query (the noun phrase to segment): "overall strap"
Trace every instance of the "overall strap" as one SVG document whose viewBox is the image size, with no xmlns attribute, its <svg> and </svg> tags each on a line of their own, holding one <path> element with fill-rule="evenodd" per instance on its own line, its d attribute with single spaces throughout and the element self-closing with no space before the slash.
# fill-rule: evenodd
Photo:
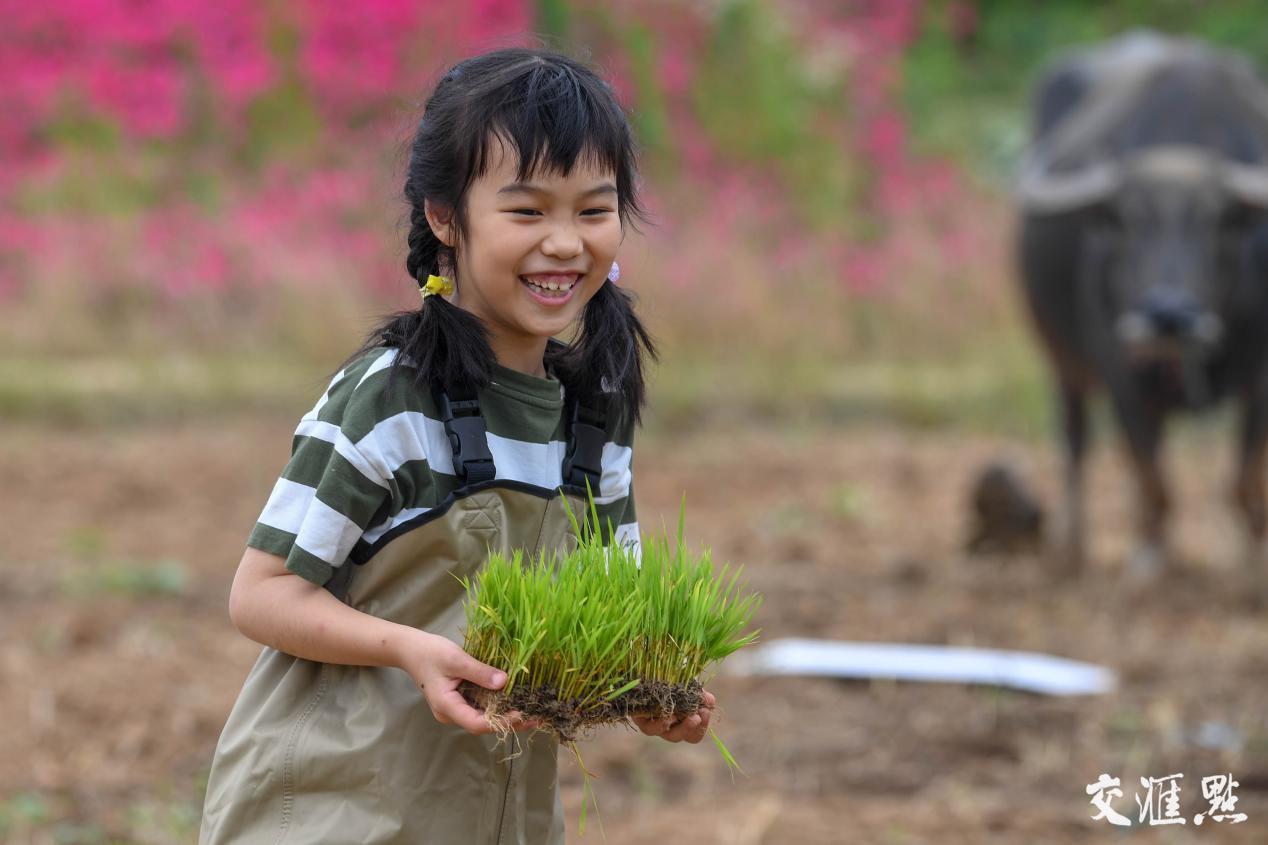
<svg viewBox="0 0 1268 845">
<path fill-rule="evenodd" d="M 570 396 L 565 385 L 566 433 L 567 450 L 562 469 L 562 484 L 591 490 L 597 498 L 602 472 L 602 453 L 605 442 L 608 417 L 607 402 L 599 407 L 587 406 Z"/>
<path fill-rule="evenodd" d="M 479 408 L 475 389 L 463 386 L 451 386 L 447 391 L 437 384 L 432 390 L 452 450 L 454 471 L 463 486 L 494 480 L 496 468 L 487 444 L 487 429 Z"/>
<path fill-rule="evenodd" d="M 487 444 L 487 429 L 480 410 L 475 390 L 458 386 L 450 387 L 448 391 L 437 385 L 433 390 L 453 455 L 454 472 L 464 486 L 494 480 L 496 468 Z M 607 435 L 608 410 L 606 401 L 599 407 L 582 403 L 571 396 L 565 385 L 565 425 L 566 451 L 561 473 L 563 485 L 584 489 L 588 486 L 597 494 L 602 473 L 602 454 Z"/>
<path fill-rule="evenodd" d="M 496 467 L 487 443 L 487 430 L 474 389 L 457 386 L 446 389 L 435 383 L 432 389 L 452 452 L 454 471 L 463 487 L 493 480 L 496 474 Z M 563 485 L 591 491 L 597 496 L 602 472 L 602 453 L 605 442 L 609 402 L 598 408 L 584 405 L 570 396 L 565 385 L 565 408 L 566 452 L 561 471 Z M 345 597 L 357 566 L 349 561 L 336 570 L 326 588 L 340 599 Z"/>
</svg>

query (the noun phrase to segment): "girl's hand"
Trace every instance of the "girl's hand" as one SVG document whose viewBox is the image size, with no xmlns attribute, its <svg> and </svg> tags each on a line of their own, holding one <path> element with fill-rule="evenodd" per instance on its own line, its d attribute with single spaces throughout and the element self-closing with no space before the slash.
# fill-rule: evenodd
<svg viewBox="0 0 1268 845">
<path fill-rule="evenodd" d="M 635 723 L 644 734 L 658 736 L 667 741 L 680 742 L 699 743 L 707 733 L 711 714 L 716 704 L 716 697 L 707 691 L 703 691 L 703 704 L 696 712 L 676 721 L 669 719 L 655 719 L 648 717 L 632 717 Z"/>
<path fill-rule="evenodd" d="M 454 724 L 473 734 L 488 734 L 495 731 L 482 712 L 471 706 L 457 689 L 464 679 L 492 690 L 500 689 L 506 682 L 506 674 L 473 658 L 460 647 L 446 638 L 414 629 L 401 647 L 398 665 L 408 673 L 420 688 L 436 720 L 443 724 Z M 506 715 L 513 730 L 530 730 L 537 727 L 536 723 L 524 720 L 517 711 Z"/>
</svg>

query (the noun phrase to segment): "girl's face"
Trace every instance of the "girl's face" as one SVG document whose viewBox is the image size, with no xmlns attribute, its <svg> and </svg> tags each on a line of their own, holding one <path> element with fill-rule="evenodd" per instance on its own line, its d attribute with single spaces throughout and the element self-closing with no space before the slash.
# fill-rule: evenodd
<svg viewBox="0 0 1268 845">
<path fill-rule="evenodd" d="M 518 155 L 495 143 L 489 169 L 469 186 L 467 197 L 467 233 L 458 250 L 457 290 L 453 302 L 481 318 L 489 330 L 492 347 L 501 364 L 540 373 L 546 340 L 567 330 L 607 277 L 622 238 L 614 174 L 580 158 L 568 176 L 541 172 L 526 182 L 517 182 Z M 428 218 L 441 240 L 449 244 L 452 231 L 429 204 Z"/>
</svg>

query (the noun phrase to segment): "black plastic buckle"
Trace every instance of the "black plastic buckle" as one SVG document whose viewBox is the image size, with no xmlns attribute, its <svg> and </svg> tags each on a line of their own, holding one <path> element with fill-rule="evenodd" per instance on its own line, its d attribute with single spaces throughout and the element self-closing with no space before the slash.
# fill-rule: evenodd
<svg viewBox="0 0 1268 845">
<path fill-rule="evenodd" d="M 564 483 L 582 488 L 588 487 L 597 497 L 602 471 L 602 452 L 606 437 L 606 416 L 601 412 L 586 408 L 579 404 L 574 405 L 568 449 L 563 468 Z"/>
<path fill-rule="evenodd" d="M 494 479 L 496 472 L 493 457 L 487 446 L 487 429 L 483 418 L 480 414 L 478 402 L 474 399 L 452 401 L 443 390 L 437 390 L 436 396 L 445 431 L 448 437 L 453 456 L 454 471 L 463 484 L 474 484 Z"/>
</svg>

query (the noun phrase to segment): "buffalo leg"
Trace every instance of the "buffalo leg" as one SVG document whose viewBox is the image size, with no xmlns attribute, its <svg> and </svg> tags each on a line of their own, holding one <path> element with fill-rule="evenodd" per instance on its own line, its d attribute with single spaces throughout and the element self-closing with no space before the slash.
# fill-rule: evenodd
<svg viewBox="0 0 1268 845">
<path fill-rule="evenodd" d="M 1263 545 L 1268 519 L 1266 514 L 1264 477 L 1268 434 L 1268 396 L 1256 391 L 1245 401 L 1234 498 L 1244 517 L 1246 528 L 1244 556 L 1248 575 L 1255 594 L 1262 597 L 1265 587 L 1263 564 Z"/>
<path fill-rule="evenodd" d="M 1059 411 L 1065 450 L 1064 484 L 1065 504 L 1064 515 L 1065 523 L 1062 527 L 1060 563 L 1065 574 L 1076 577 L 1083 569 L 1086 553 L 1086 534 L 1083 479 L 1088 437 L 1087 397 L 1083 389 L 1063 381 L 1058 388 Z"/>
<path fill-rule="evenodd" d="M 1133 577 L 1144 580 L 1151 579 L 1160 573 L 1167 563 L 1166 538 L 1166 520 L 1170 507 L 1170 500 L 1160 466 L 1160 448 L 1163 430 L 1163 416 L 1159 411 L 1127 397 L 1115 396 L 1114 403 L 1129 449 L 1132 470 L 1137 483 L 1138 503 L 1137 544 L 1129 560 L 1129 572 Z"/>
</svg>

